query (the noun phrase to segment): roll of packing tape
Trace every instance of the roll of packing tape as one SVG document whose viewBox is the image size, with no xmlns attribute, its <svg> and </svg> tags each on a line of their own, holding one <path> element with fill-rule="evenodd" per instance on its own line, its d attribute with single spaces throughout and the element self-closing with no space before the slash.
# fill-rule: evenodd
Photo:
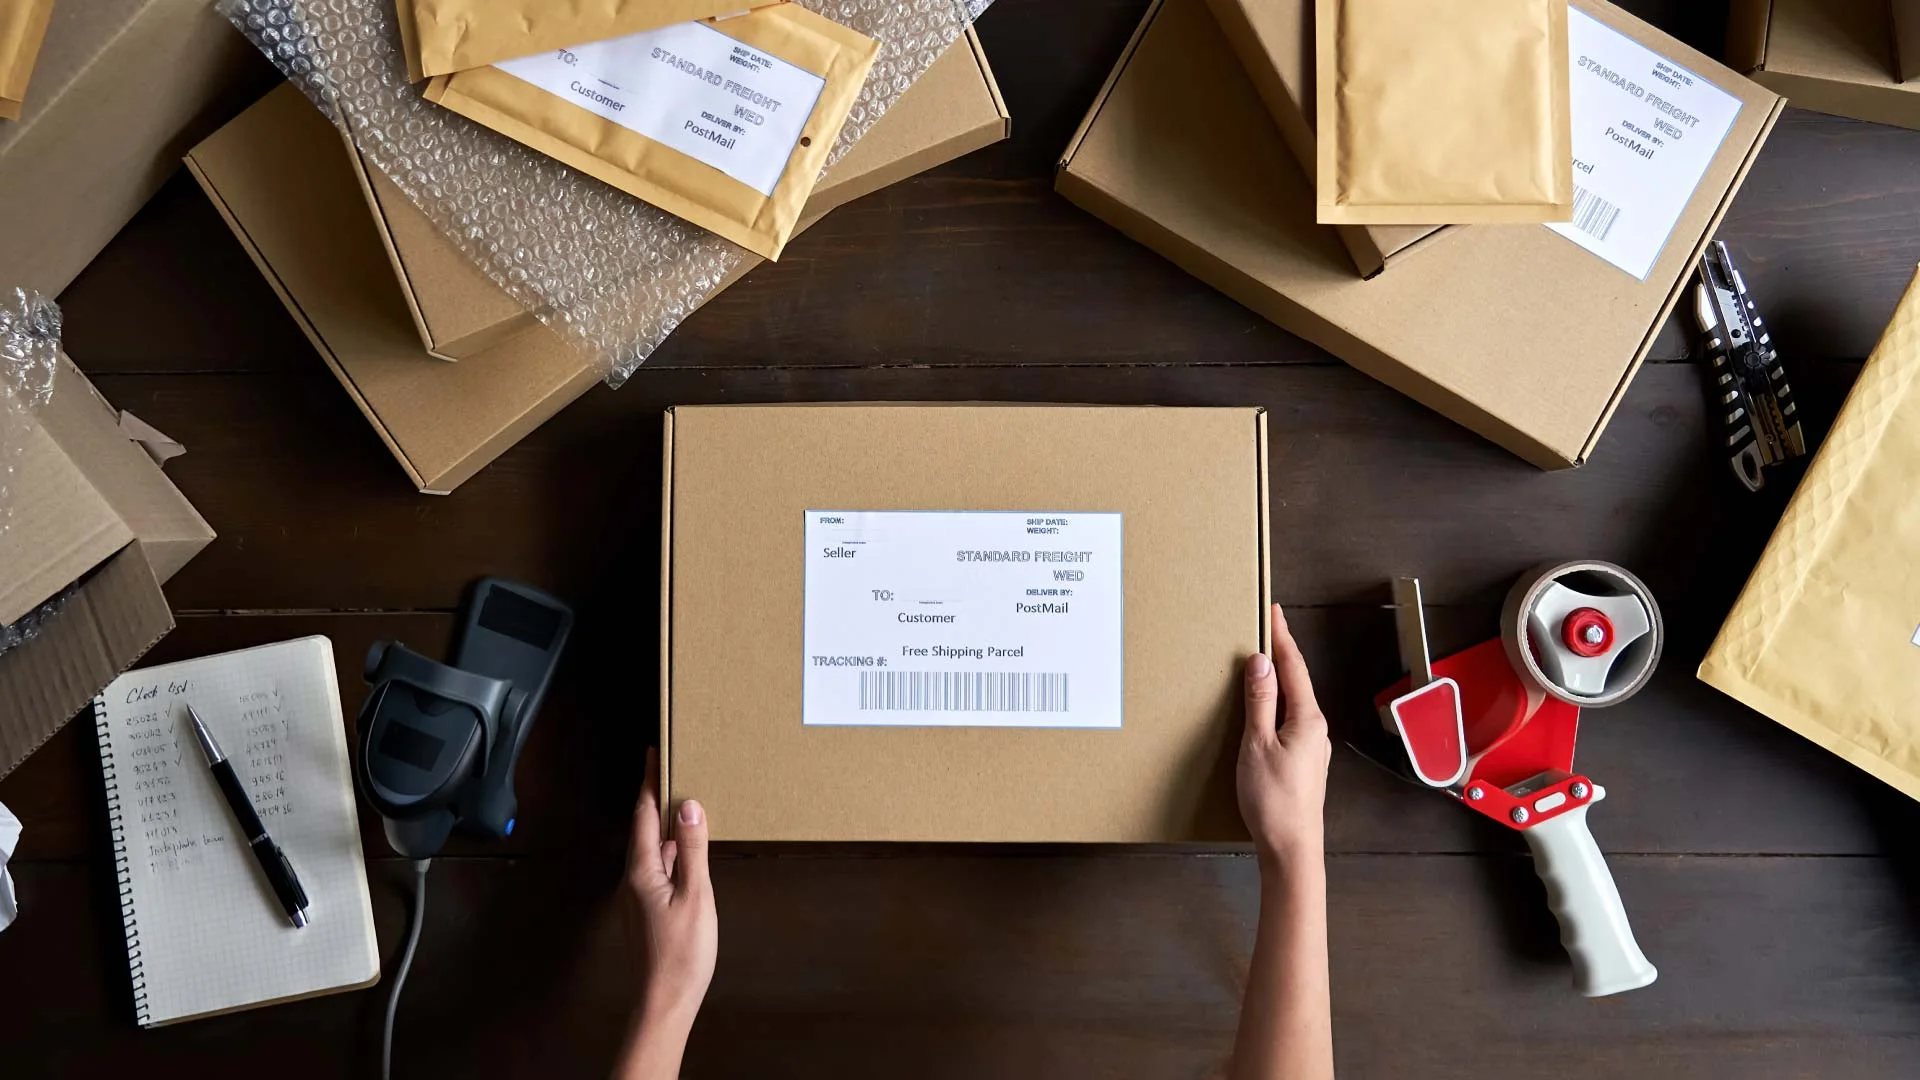
<svg viewBox="0 0 1920 1080">
<path fill-rule="evenodd" d="M 1640 690 L 1650 680 L 1664 645 L 1664 623 L 1651 591 L 1635 575 L 1614 564 L 1598 561 L 1576 561 L 1544 567 L 1520 579 L 1509 593 L 1502 614 L 1502 636 L 1510 661 L 1525 681 L 1557 699 L 1582 707 L 1599 707 L 1617 704 Z"/>
</svg>

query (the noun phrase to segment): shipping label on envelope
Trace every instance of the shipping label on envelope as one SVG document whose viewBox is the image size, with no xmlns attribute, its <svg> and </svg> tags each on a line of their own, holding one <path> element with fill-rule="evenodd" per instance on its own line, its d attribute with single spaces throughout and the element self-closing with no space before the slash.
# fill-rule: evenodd
<svg viewBox="0 0 1920 1080">
<path fill-rule="evenodd" d="M 567 4 L 548 0 L 396 0 L 396 12 L 410 75 L 414 81 L 577 45 L 610 39 L 669 25 L 736 14 L 766 5 L 776 0 L 576 0 Z"/>
<path fill-rule="evenodd" d="M 1699 678 L 1920 800 L 1920 501 L 1913 493 L 1920 474 L 1920 283 L 1907 292 L 1698 672 Z"/>
<path fill-rule="evenodd" d="M 790 237 L 879 49 L 876 41 L 794 4 L 785 2 L 721 21 L 684 23 L 433 78 L 424 96 L 621 190 L 724 237 L 765 258 L 776 259 Z"/>
</svg>

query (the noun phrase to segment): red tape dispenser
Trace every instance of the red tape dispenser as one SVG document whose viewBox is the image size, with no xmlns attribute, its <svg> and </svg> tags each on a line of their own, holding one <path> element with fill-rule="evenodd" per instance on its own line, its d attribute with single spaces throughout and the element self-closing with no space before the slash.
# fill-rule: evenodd
<svg viewBox="0 0 1920 1080">
<path fill-rule="evenodd" d="M 1612 705 L 1634 694 L 1651 678 L 1664 640 L 1664 626 L 1652 594 L 1637 577 L 1610 563 L 1583 561 L 1552 566 L 1523 578 L 1508 595 L 1498 637 L 1439 660 L 1430 660 L 1418 580 L 1397 578 L 1393 591 L 1400 648 L 1410 676 L 1374 699 L 1384 727 L 1398 739 L 1413 777 L 1526 837 L 1574 966 L 1574 986 L 1587 997 L 1605 996 L 1647 986 L 1658 976 L 1636 943 L 1615 884 L 1585 821 L 1589 807 L 1604 798 L 1606 790 L 1572 769 L 1581 706 Z"/>
</svg>

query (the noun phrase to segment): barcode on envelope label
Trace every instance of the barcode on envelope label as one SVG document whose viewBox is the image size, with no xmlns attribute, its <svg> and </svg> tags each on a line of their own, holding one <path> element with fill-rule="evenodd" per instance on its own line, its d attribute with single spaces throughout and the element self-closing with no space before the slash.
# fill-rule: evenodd
<svg viewBox="0 0 1920 1080">
<path fill-rule="evenodd" d="M 1617 205 L 1576 184 L 1571 223 L 1573 227 L 1601 241 L 1605 240 L 1620 216 L 1621 210 Z"/>
<path fill-rule="evenodd" d="M 1068 712 L 1068 675 L 1064 673 L 938 671 L 864 671 L 860 673 L 859 706 L 861 711 L 1016 712 Z"/>
</svg>

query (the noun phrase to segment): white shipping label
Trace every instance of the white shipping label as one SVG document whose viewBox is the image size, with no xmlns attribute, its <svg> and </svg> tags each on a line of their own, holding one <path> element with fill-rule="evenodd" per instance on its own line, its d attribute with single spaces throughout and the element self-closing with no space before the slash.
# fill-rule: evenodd
<svg viewBox="0 0 1920 1080">
<path fill-rule="evenodd" d="M 825 85 L 824 77 L 742 43 L 702 22 L 689 22 L 495 64 L 498 69 L 711 166 L 771 197 Z"/>
<path fill-rule="evenodd" d="M 1120 513 L 812 511 L 806 513 L 805 546 L 803 724 L 836 725 L 1120 728 L 1123 702 L 1122 517 Z"/>
<path fill-rule="evenodd" d="M 1546 226 L 1641 281 L 1646 279 L 1742 106 L 1737 98 L 1579 10 L 1569 10 L 1570 103 L 1575 192 L 1572 222 Z"/>
</svg>

